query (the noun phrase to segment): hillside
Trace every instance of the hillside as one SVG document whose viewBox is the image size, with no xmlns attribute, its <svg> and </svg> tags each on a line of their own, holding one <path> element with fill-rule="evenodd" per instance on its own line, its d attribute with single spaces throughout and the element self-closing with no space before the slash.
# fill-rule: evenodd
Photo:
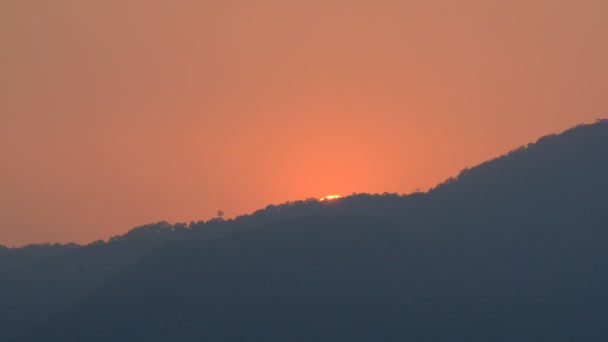
<svg viewBox="0 0 608 342">
<path fill-rule="evenodd" d="M 111 241 L 77 248 L 70 246 L 65 252 L 21 263 L 19 267 L 7 267 L 0 279 L 2 302 L 8 304 L 0 328 L 8 339 L 20 335 L 23 340 L 186 340 L 190 339 L 229 340 L 481 340 L 597 340 L 608 335 L 608 270 L 603 266 L 608 257 L 608 209 L 608 120 L 573 128 L 561 134 L 541 138 L 537 142 L 470 169 L 427 192 L 408 195 L 354 195 L 339 200 L 323 202 L 309 200 L 268 207 L 253 214 L 234 219 L 171 225 L 163 223 L 141 227 Z M 0 250 L 9 256 L 16 251 Z"/>
</svg>

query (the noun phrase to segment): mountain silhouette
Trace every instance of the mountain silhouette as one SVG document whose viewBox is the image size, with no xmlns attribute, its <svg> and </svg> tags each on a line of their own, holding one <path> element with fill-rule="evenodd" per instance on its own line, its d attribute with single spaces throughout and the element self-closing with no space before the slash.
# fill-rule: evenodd
<svg viewBox="0 0 608 342">
<path fill-rule="evenodd" d="M 30 341 L 67 340 L 107 341 L 112 340 L 246 340 L 333 341 L 410 340 L 539 341 L 605 340 L 608 336 L 608 248 L 608 120 L 599 120 L 594 124 L 577 126 L 561 134 L 543 137 L 538 141 L 470 169 L 424 193 L 371 195 L 361 194 L 330 201 L 305 200 L 269 207 L 233 220 L 216 219 L 188 224 L 159 223 L 136 228 L 124 235 L 83 247 L 72 246 L 29 246 L 30 254 L 21 249 L 0 248 L 0 301 L 5 309 L 0 321 L 0 339 Z"/>
</svg>

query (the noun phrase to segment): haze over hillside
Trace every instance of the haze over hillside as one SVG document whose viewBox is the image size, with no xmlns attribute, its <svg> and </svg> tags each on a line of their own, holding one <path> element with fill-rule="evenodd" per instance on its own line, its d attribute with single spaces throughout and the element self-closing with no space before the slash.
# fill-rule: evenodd
<svg viewBox="0 0 608 342">
<path fill-rule="evenodd" d="M 0 248 L 0 301 L 6 309 L 0 312 L 0 340 L 185 340 L 192 339 L 229 340 L 469 340 L 489 341 L 600 340 L 608 335 L 608 269 L 604 266 L 608 256 L 608 120 L 599 120 L 595 124 L 578 126 L 561 134 L 549 136 L 495 159 L 464 171 L 426 193 L 369 195 L 360 194 L 329 201 L 306 200 L 276 205 L 230 220 L 217 219 L 187 224 L 161 223 L 136 228 L 124 235 L 85 246 L 30 246 L 19 249 Z"/>
</svg>

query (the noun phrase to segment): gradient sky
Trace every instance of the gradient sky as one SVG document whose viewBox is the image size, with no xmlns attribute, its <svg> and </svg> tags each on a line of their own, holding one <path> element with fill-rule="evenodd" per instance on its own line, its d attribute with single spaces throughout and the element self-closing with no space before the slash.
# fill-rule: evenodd
<svg viewBox="0 0 608 342">
<path fill-rule="evenodd" d="M 409 193 L 418 188 L 426 190 L 463 169 L 555 132 L 608 115 L 608 1 L 569 0 L 513 0 L 415 1 L 349 0 L 263 1 L 247 0 L 195 1 L 142 0 L 0 0 L 0 244 L 11 245 L 46 242 L 86 242 L 123 233 L 132 227 L 161 220 L 185 222 L 212 218 L 220 208 L 230 217 L 248 213 L 270 204 L 334 193 L 385 192 Z"/>
</svg>

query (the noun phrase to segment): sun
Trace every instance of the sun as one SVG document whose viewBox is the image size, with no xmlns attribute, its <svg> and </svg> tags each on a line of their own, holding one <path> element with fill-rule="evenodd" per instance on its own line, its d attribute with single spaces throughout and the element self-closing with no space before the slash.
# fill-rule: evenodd
<svg viewBox="0 0 608 342">
<path fill-rule="evenodd" d="M 335 194 L 331 195 L 328 195 L 319 199 L 319 201 L 333 200 L 336 199 L 342 198 L 343 196 Z"/>
</svg>

